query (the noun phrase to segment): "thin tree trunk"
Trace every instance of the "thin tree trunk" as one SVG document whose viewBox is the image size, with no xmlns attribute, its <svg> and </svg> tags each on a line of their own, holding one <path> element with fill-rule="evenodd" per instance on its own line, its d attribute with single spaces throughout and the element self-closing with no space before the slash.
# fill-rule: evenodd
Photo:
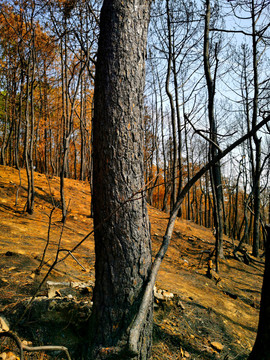
<svg viewBox="0 0 270 360">
<path fill-rule="evenodd" d="M 63 43 L 63 39 L 61 39 L 61 49 L 60 53 L 61 57 L 61 72 L 62 94 L 62 151 L 60 163 L 60 192 L 62 212 L 62 221 L 64 224 L 67 214 L 67 209 L 65 197 L 64 183 L 64 179 L 66 175 L 67 149 L 68 151 L 69 145 L 67 142 L 67 124 L 66 95 L 67 90 L 66 85 L 67 82 L 65 78 L 65 53 L 64 49 L 66 42 Z M 66 37 L 66 33 L 64 36 Z"/>
<path fill-rule="evenodd" d="M 34 209 L 34 200 L 35 196 L 34 185 L 34 167 L 33 158 L 34 134 L 34 124 L 35 120 L 34 107 L 34 87 L 35 59 L 35 36 L 33 33 L 33 40 L 32 61 L 32 72 L 31 77 L 30 98 L 31 109 L 30 126 L 30 142 L 28 158 L 29 159 L 30 179 L 30 183 L 28 183 L 28 197 L 27 212 L 31 214 L 33 213 Z"/>
<path fill-rule="evenodd" d="M 260 239 L 260 185 L 261 163 L 261 140 L 256 133 L 253 138 L 255 145 L 255 171 L 253 175 L 253 179 L 254 211 L 253 241 L 253 250 L 252 252 L 253 256 L 258 257 L 259 253 Z M 256 5 L 254 0 L 252 0 L 252 34 L 253 56 L 253 79 L 254 87 L 253 104 L 252 125 L 253 128 L 257 123 L 258 105 L 259 88 L 258 81 L 258 75 L 257 42 L 256 23 L 257 21 L 255 13 L 256 11 Z"/>
<path fill-rule="evenodd" d="M 178 144 L 178 148 L 177 146 L 178 152 L 177 154 L 178 158 L 178 170 L 177 174 L 178 178 L 178 188 L 177 192 L 180 193 L 182 189 L 183 176 L 182 163 L 182 131 L 181 127 L 180 108 L 179 103 L 178 86 L 175 57 L 173 57 L 172 64 L 173 62 L 173 66 L 172 68 L 173 72 L 174 88 L 175 95 L 176 113 L 177 124 Z M 181 212 L 182 214 L 181 208 L 180 208 L 178 216 L 181 217 Z"/>
<path fill-rule="evenodd" d="M 172 168 L 172 175 L 171 179 L 172 183 L 171 200 L 171 210 L 172 210 L 176 201 L 177 195 L 176 187 L 177 165 L 177 147 L 176 126 L 175 107 L 173 97 L 170 91 L 170 73 L 171 75 L 173 57 L 172 46 L 171 22 L 170 17 L 169 0 L 166 0 L 166 14 L 167 18 L 168 40 L 168 45 L 169 49 L 167 69 L 166 82 L 166 92 L 169 99 L 171 111 L 171 120 L 173 140 Z"/>
<path fill-rule="evenodd" d="M 185 124 L 184 122 L 185 128 L 185 143 L 186 157 L 187 175 L 187 182 L 189 182 L 190 178 L 190 166 L 189 153 L 188 140 L 187 135 L 188 137 L 187 128 L 187 119 L 185 119 Z M 188 192 L 187 197 L 187 219 L 190 220 L 190 192 Z M 184 88 L 183 90 L 183 112 L 185 115 L 185 108 L 184 103 L 185 105 L 184 92 Z"/>
<path fill-rule="evenodd" d="M 85 180 L 85 168 L 86 168 L 85 164 L 85 160 L 86 148 L 85 150 L 86 144 L 86 138 L 85 134 L 86 130 L 85 115 L 85 97 L 86 95 L 84 89 L 85 91 L 85 81 L 83 76 L 82 75 L 81 82 L 81 86 L 80 107 L 80 128 L 81 146 L 80 150 L 81 154 L 80 169 L 80 180 Z"/>
<path fill-rule="evenodd" d="M 210 0 L 206 0 L 205 30 L 204 39 L 204 63 L 205 75 L 207 84 L 208 92 L 208 113 L 210 129 L 210 135 L 212 142 L 210 145 L 210 155 L 212 160 L 218 153 L 217 146 L 218 146 L 216 121 L 214 115 L 214 107 L 215 85 L 215 76 L 213 81 L 210 70 L 209 53 L 209 28 L 211 12 L 210 11 Z M 218 265 L 218 258 L 224 258 L 223 247 L 223 225 L 222 202 L 223 195 L 220 164 L 218 161 L 211 170 L 212 176 L 212 186 L 214 197 L 214 206 L 215 210 L 214 214 L 215 218 L 216 234 L 216 262 Z"/>
<path fill-rule="evenodd" d="M 167 213 L 168 211 L 168 206 L 169 190 L 168 173 L 167 160 L 165 143 L 164 138 L 164 123 L 165 119 L 164 118 L 163 103 L 163 99 L 161 83 L 159 78 L 159 74 L 157 74 L 158 81 L 159 85 L 159 94 L 161 102 L 160 113 L 161 111 L 161 140 L 162 146 L 163 164 L 164 190 L 164 194 L 162 206 L 161 210 Z"/>
<path fill-rule="evenodd" d="M 8 114 L 8 93 L 6 93 L 5 100 L 5 120 L 3 136 L 1 150 L 1 165 L 5 165 L 6 163 L 5 153 L 7 144 L 7 132 Z"/>
<path fill-rule="evenodd" d="M 232 235 L 234 239 L 235 239 L 238 232 L 238 202 L 239 186 L 239 182 L 241 174 L 241 171 L 239 171 L 239 172 L 236 183 L 235 203 L 234 206 L 234 220 L 233 231 Z"/>
<path fill-rule="evenodd" d="M 19 148 L 20 142 L 20 135 L 22 119 L 23 111 L 23 92 L 24 76 L 23 69 L 21 69 L 20 80 L 20 87 L 19 102 L 18 117 L 18 121 L 16 127 L 16 134 L 15 153 L 15 161 L 16 167 L 19 171 L 20 167 Z"/>
</svg>

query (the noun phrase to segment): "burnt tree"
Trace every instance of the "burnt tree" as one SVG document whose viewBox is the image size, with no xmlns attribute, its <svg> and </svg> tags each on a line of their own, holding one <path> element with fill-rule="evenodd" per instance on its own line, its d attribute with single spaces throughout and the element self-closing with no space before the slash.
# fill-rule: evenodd
<svg viewBox="0 0 270 360">
<path fill-rule="evenodd" d="M 270 360 L 270 225 L 266 226 L 267 232 L 267 238 L 265 252 L 265 269 L 262 290 L 261 297 L 261 301 L 259 321 L 258 330 L 256 340 L 252 351 L 247 360 Z"/>
<path fill-rule="evenodd" d="M 95 266 L 96 276 L 93 311 L 89 332 L 91 346 L 88 357 L 93 358 L 130 358 L 130 353 L 125 354 L 125 345 L 128 340 L 130 326 L 138 310 L 151 267 L 151 243 L 145 195 L 140 189 L 144 189 L 143 152 L 143 100 L 147 35 L 151 0 L 105 0 L 101 11 L 100 30 L 96 71 L 93 131 L 93 196 L 96 262 Z M 150 358 L 152 322 L 152 301 L 149 306 L 147 318 L 141 330 L 137 353 L 133 359 L 145 359 Z"/>
<path fill-rule="evenodd" d="M 218 67 L 217 50 L 218 46 L 216 43 L 215 52 L 215 61 L 216 61 L 213 79 L 211 74 L 210 59 L 210 43 L 209 34 L 210 30 L 211 11 L 210 0 L 206 0 L 205 5 L 206 9 L 205 18 L 204 45 L 204 67 L 208 93 L 208 115 L 210 131 L 210 147 L 209 151 L 211 160 L 217 156 L 219 152 L 219 146 L 217 132 L 217 123 L 214 112 L 214 102 L 216 87 L 217 65 Z M 221 168 L 220 162 L 216 162 L 210 170 L 212 187 L 214 199 L 214 219 L 216 230 L 216 269 L 218 272 L 218 258 L 224 258 L 223 247 L 223 208 L 222 210 L 223 196 Z"/>
</svg>

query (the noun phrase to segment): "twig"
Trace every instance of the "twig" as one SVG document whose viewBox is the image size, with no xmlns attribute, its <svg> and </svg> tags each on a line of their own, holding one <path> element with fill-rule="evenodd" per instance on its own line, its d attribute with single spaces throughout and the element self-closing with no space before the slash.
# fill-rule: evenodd
<svg viewBox="0 0 270 360">
<path fill-rule="evenodd" d="M 221 151 L 221 150 L 217 143 L 215 142 L 214 141 L 203 134 L 201 133 L 205 130 L 196 129 L 192 123 L 189 119 L 187 115 L 188 114 L 184 114 L 185 121 L 186 120 L 187 120 L 189 124 L 190 124 L 194 131 L 194 132 L 198 134 L 204 139 L 208 142 L 209 142 L 213 145 L 220 151 Z"/>
<path fill-rule="evenodd" d="M 52 216 L 55 209 L 55 207 L 53 207 L 50 213 L 49 217 L 49 221 L 47 237 L 47 241 L 44 249 L 42 258 L 40 264 L 36 270 L 35 271 L 36 274 L 39 274 L 44 263 L 46 252 L 49 244 L 50 238 L 50 233 L 52 220 Z"/>
<path fill-rule="evenodd" d="M 61 249 L 58 251 L 62 252 L 65 251 L 69 253 L 72 258 L 82 267 L 84 271 L 88 271 L 86 269 L 79 261 L 71 252 L 70 250 L 66 249 Z"/>
<path fill-rule="evenodd" d="M 47 174 L 45 174 L 48 184 L 50 195 L 52 200 L 52 204 L 54 208 L 56 207 L 53 195 L 51 190 L 51 186 L 50 181 Z"/>
</svg>

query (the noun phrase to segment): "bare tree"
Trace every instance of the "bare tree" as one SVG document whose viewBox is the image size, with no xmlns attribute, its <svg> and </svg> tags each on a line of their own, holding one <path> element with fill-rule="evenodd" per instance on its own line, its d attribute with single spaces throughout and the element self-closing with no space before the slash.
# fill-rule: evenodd
<svg viewBox="0 0 270 360">
<path fill-rule="evenodd" d="M 216 82 L 217 68 L 218 67 L 217 52 L 218 44 L 215 44 L 215 51 L 216 63 L 213 77 L 211 74 L 209 47 L 209 35 L 211 12 L 210 0 L 206 0 L 205 26 L 204 39 L 204 66 L 208 92 L 208 115 L 210 130 L 210 158 L 212 159 L 219 153 L 219 147 L 217 133 L 217 124 L 214 112 L 214 102 Z M 217 161 L 211 170 L 212 187 L 214 198 L 214 213 L 216 232 L 216 263 L 218 266 L 218 258 L 224 258 L 223 249 L 223 209 L 222 211 L 223 197 L 221 171 L 220 165 Z"/>
</svg>

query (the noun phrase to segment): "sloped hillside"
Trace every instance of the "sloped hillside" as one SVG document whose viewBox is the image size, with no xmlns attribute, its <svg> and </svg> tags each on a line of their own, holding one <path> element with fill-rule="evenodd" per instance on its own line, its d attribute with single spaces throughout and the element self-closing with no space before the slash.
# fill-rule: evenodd
<svg viewBox="0 0 270 360">
<path fill-rule="evenodd" d="M 210 230 L 188 221 L 177 219 L 171 245 L 160 270 L 156 285 L 158 289 L 166 290 L 174 294 L 173 301 L 165 302 L 161 301 L 155 306 L 153 359 L 246 359 L 255 339 L 259 310 L 260 294 L 263 272 L 263 262 L 255 261 L 248 265 L 232 259 L 232 243 L 230 239 L 225 239 L 225 248 L 226 260 L 221 261 L 220 282 L 206 277 L 208 250 L 212 251 L 214 247 L 214 239 Z M 0 166 L 0 308 L 2 313 L 25 298 L 30 298 L 36 291 L 41 281 L 54 260 L 59 242 L 62 248 L 70 250 L 89 233 L 92 233 L 74 253 L 75 259 L 70 256 L 53 270 L 47 280 L 62 282 L 81 282 L 89 284 L 94 282 L 94 260 L 93 221 L 90 217 L 90 189 L 88 183 L 67 179 L 65 183 L 66 197 L 69 208 L 68 218 L 64 228 L 61 222 L 61 211 L 57 207 L 60 201 L 59 178 L 48 179 L 45 175 L 35 173 L 36 198 L 34 214 L 30 216 L 24 212 L 27 185 L 25 170 L 20 173 L 12 168 Z M 161 243 L 166 226 L 168 215 L 149 206 L 153 247 L 153 254 L 157 251 Z M 40 264 L 46 243 L 48 247 L 45 257 L 45 262 L 40 272 L 36 271 Z M 38 292 L 37 296 L 48 295 L 45 283 Z M 82 295 L 86 300 L 91 296 L 91 290 Z M 52 211 L 54 204 L 56 208 Z"/>
</svg>

